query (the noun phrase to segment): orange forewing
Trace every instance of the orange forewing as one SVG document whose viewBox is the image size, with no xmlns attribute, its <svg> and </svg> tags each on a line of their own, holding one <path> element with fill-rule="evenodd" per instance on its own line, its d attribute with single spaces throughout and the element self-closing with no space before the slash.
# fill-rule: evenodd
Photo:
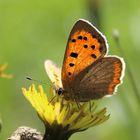
<svg viewBox="0 0 140 140">
<path fill-rule="evenodd" d="M 99 41 L 95 38 L 88 32 L 84 30 L 80 31 L 78 31 L 71 35 L 70 40 L 69 40 L 65 56 L 65 59 L 63 64 L 62 75 L 62 79 L 65 80 L 74 80 L 74 77 L 87 67 L 90 65 L 102 56 L 103 58 L 104 54 L 102 52 L 102 46 Z M 73 53 L 77 54 L 77 56 L 71 56 L 72 52 Z M 68 79 L 66 78 L 69 77 Z"/>
</svg>

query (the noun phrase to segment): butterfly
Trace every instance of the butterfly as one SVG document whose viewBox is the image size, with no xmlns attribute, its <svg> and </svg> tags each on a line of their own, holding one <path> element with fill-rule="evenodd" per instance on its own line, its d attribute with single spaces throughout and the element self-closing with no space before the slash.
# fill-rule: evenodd
<svg viewBox="0 0 140 140">
<path fill-rule="evenodd" d="M 70 100 L 78 102 L 86 102 L 92 100 L 99 99 L 105 96 L 113 94 L 121 83 L 124 76 L 125 64 L 123 58 L 117 57 L 118 56 L 107 55 L 108 51 L 108 45 L 105 36 L 89 22 L 83 19 L 79 19 L 74 25 L 71 31 L 69 36 L 62 66 L 62 70 L 57 67 L 50 59 L 45 62 L 45 68 L 47 73 L 53 84 L 55 89 L 58 94 L 63 96 L 66 100 Z"/>
</svg>

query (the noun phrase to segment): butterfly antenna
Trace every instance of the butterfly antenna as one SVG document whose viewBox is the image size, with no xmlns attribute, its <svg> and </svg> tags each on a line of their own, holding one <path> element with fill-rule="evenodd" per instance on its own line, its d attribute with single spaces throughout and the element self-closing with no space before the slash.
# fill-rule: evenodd
<svg viewBox="0 0 140 140">
<path fill-rule="evenodd" d="M 30 77 L 26 77 L 26 79 L 32 81 L 43 84 L 46 84 L 46 82 L 44 82 L 34 79 Z"/>
</svg>

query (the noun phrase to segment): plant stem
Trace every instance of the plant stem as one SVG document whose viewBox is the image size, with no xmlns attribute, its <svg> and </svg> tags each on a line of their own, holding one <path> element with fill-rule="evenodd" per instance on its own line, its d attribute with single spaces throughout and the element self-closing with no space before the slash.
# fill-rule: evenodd
<svg viewBox="0 0 140 140">
<path fill-rule="evenodd" d="M 127 72 L 130 79 L 130 81 L 132 85 L 132 87 L 134 91 L 135 95 L 139 105 L 140 105 L 140 97 L 139 90 L 138 89 L 134 78 L 130 67 L 126 57 L 120 43 L 119 36 L 115 37 L 114 37 L 116 45 L 119 50 L 120 53 L 123 57 L 125 61 L 126 65 L 126 72 Z"/>
<path fill-rule="evenodd" d="M 71 136 L 73 132 L 69 131 L 68 132 L 66 128 L 62 128 L 61 126 L 54 126 L 56 127 L 51 128 L 53 129 L 49 128 L 50 129 L 46 128 L 45 134 L 43 140 L 68 140 L 70 136 Z"/>
<path fill-rule="evenodd" d="M 100 22 L 101 24 L 101 16 L 100 12 L 101 6 L 101 1 L 99 0 L 89 0 L 87 1 L 88 3 L 89 16 L 91 20 L 94 24 L 94 25 L 100 29 L 100 24 L 101 26 Z"/>
</svg>

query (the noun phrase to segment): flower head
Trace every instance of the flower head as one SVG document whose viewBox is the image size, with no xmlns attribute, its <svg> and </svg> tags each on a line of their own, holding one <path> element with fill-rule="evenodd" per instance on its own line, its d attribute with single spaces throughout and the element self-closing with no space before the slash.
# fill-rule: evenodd
<svg viewBox="0 0 140 140">
<path fill-rule="evenodd" d="M 98 125 L 102 123 L 107 120 L 108 120 L 109 116 L 110 115 L 106 115 L 106 108 L 99 110 L 101 111 L 96 111 L 96 106 L 93 102 L 93 104 L 89 106 L 89 102 L 82 103 L 82 104 L 70 101 L 65 100 L 62 96 L 59 96 L 56 92 L 59 87 L 62 87 L 61 76 L 61 69 L 56 66 L 52 61 L 48 60 L 45 63 L 45 65 L 46 71 L 50 79 L 53 84 L 55 90 L 51 90 L 50 94 L 46 94 L 44 91 L 42 86 L 39 86 L 36 90 L 35 85 L 31 85 L 28 89 L 23 88 L 23 94 L 36 110 L 39 116 L 45 125 L 46 131 L 43 140 L 49 140 L 47 139 L 54 140 L 67 140 L 73 133 L 85 130 L 89 128 L 90 127 Z"/>
<path fill-rule="evenodd" d="M 0 77 L 5 78 L 9 78 L 7 79 L 12 78 L 12 75 L 11 74 L 7 74 L 4 72 L 8 65 L 6 64 L 0 64 Z"/>
<path fill-rule="evenodd" d="M 38 86 L 38 91 L 35 87 L 35 85 L 31 85 L 28 89 L 23 88 L 23 93 L 26 98 L 32 105 L 45 125 L 46 131 L 44 138 L 44 140 L 48 138 L 49 137 L 58 137 L 53 139 L 66 139 L 76 132 L 85 130 L 89 128 L 90 127 L 98 125 L 102 123 L 107 120 L 108 120 L 109 116 L 110 115 L 106 115 L 106 108 L 99 110 L 101 111 L 96 111 L 96 107 L 94 103 L 91 105 L 91 109 L 89 109 L 89 102 L 88 102 L 81 104 L 79 108 L 77 107 L 77 103 L 69 101 L 67 101 L 60 97 L 56 95 L 52 94 L 48 97 L 46 93 L 44 91 L 42 86 Z M 57 134 L 56 136 L 54 135 Z"/>
</svg>

